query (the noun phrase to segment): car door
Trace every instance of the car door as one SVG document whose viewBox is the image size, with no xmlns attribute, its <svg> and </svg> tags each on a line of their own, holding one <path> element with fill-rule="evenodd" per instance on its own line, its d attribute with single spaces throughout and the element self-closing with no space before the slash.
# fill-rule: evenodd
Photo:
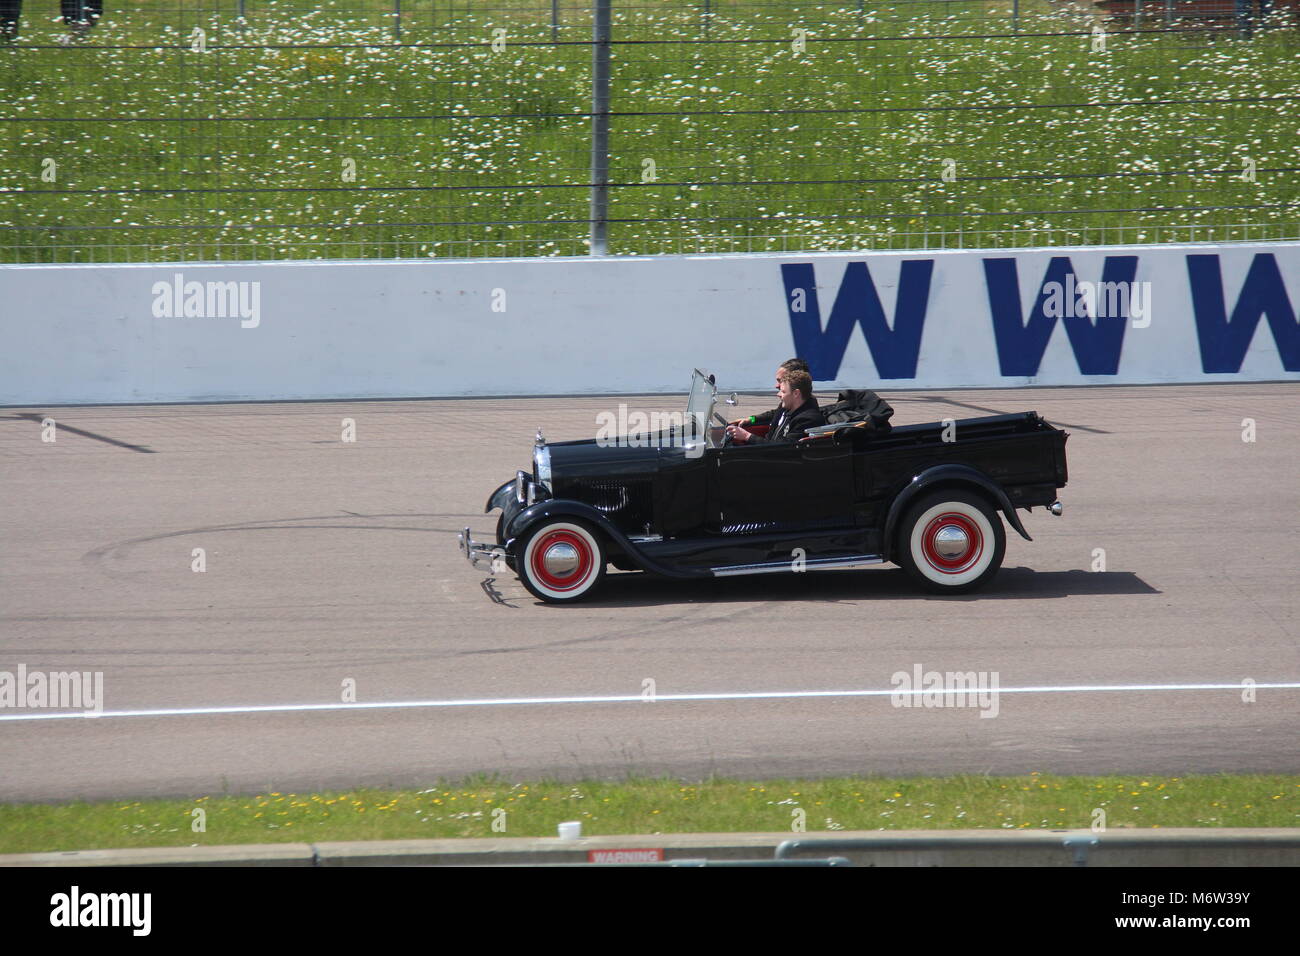
<svg viewBox="0 0 1300 956">
<path fill-rule="evenodd" d="M 760 443 L 725 447 L 717 451 L 716 484 L 721 531 L 759 530 L 765 528 L 850 526 L 854 524 L 853 507 L 854 466 L 851 448 L 826 439 L 806 442 Z"/>
</svg>

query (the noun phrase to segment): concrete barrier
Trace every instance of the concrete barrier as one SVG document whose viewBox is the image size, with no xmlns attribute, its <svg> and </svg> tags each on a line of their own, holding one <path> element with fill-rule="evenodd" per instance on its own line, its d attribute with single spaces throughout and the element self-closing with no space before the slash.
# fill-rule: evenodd
<svg viewBox="0 0 1300 956">
<path fill-rule="evenodd" d="M 1300 380 L 1300 242 L 1222 245 L 1147 245 L 1016 250 L 390 261 L 0 266 L 0 405 L 28 405 L 544 394 L 681 392 L 694 365 L 711 369 L 725 388 L 769 390 L 775 364 L 795 353 L 808 359 L 819 386 L 932 388 L 1280 380 Z"/>
<path fill-rule="evenodd" d="M 1300 866 L 1300 832 L 1285 828 L 1229 829 L 1179 828 L 1113 831 L 1099 835 L 1087 830 L 852 831 L 799 835 L 799 847 L 787 857 L 802 860 L 840 856 L 860 866 L 1075 866 L 1077 853 L 1070 844 L 1087 843 L 1087 866 Z M 378 866 L 553 865 L 591 862 L 593 852 L 607 855 L 616 850 L 659 850 L 665 862 L 705 859 L 711 861 L 773 860 L 779 847 L 791 840 L 790 832 L 600 836 L 571 841 L 548 838 L 494 838 L 325 843 L 80 851 L 0 856 L 0 867 L 61 866 Z"/>
<path fill-rule="evenodd" d="M 312 866 L 315 862 L 314 849 L 306 843 L 230 846 L 148 848 L 70 851 L 23 854 L 0 855 L 0 867 L 24 867 L 219 866 Z"/>
</svg>

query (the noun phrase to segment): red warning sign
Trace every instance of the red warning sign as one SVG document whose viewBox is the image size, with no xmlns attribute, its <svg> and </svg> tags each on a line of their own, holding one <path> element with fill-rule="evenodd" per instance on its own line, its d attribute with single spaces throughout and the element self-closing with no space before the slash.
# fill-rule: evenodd
<svg viewBox="0 0 1300 956">
<path fill-rule="evenodd" d="M 608 864 L 624 864 L 662 862 L 664 858 L 664 849 L 649 849 L 639 848 L 637 849 L 620 849 L 590 850 L 588 854 L 589 863 Z"/>
</svg>

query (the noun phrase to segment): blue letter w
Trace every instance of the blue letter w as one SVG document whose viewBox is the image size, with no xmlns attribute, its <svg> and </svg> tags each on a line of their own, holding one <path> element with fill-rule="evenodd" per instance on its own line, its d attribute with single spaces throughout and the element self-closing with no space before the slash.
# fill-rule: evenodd
<svg viewBox="0 0 1300 956">
<path fill-rule="evenodd" d="M 887 324 L 881 303 L 865 262 L 852 262 L 848 264 L 824 331 L 822 327 L 813 265 L 809 263 L 781 265 L 787 305 L 796 354 L 807 360 L 813 380 L 836 379 L 855 324 L 861 327 L 879 376 L 883 379 L 915 378 L 922 331 L 925 320 L 933 265 L 931 260 L 905 260 L 901 265 L 893 328 Z"/>
<path fill-rule="evenodd" d="M 1300 331 L 1275 256 L 1270 253 L 1261 253 L 1254 256 L 1229 321 L 1226 315 L 1225 299 L 1218 255 L 1187 255 L 1187 268 L 1204 373 L 1235 373 L 1239 371 L 1261 316 L 1267 317 L 1285 371 L 1300 371 Z"/>
<path fill-rule="evenodd" d="M 1074 273 L 1069 257 L 1051 257 L 1041 288 L 1027 322 L 1023 320 L 1016 260 L 1012 258 L 983 259 L 987 291 L 1002 376 L 1036 376 L 1058 315 L 1047 315 L 1044 306 L 1053 283 L 1058 283 L 1055 301 L 1061 303 L 1060 290 L 1067 287 L 1067 276 Z M 1102 315 L 1094 321 L 1072 305 L 1060 311 L 1080 372 L 1089 375 L 1117 375 L 1128 314 L 1127 305 L 1119 316 Z M 1102 283 L 1122 283 L 1131 290 L 1137 266 L 1137 256 L 1107 256 L 1104 261 Z M 1075 288 L 1072 279 L 1068 288 Z"/>
</svg>

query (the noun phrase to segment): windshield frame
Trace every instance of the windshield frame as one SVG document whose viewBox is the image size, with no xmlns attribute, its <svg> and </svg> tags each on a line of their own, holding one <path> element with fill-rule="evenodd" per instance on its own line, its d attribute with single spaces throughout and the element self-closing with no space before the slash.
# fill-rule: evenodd
<svg viewBox="0 0 1300 956">
<path fill-rule="evenodd" d="M 716 404 L 717 388 L 714 376 L 706 371 L 696 368 L 693 373 L 690 389 L 688 393 L 684 425 L 687 433 L 693 436 L 704 436 L 706 440 L 706 447 L 718 447 L 720 439 L 712 425 L 712 418 Z"/>
</svg>

